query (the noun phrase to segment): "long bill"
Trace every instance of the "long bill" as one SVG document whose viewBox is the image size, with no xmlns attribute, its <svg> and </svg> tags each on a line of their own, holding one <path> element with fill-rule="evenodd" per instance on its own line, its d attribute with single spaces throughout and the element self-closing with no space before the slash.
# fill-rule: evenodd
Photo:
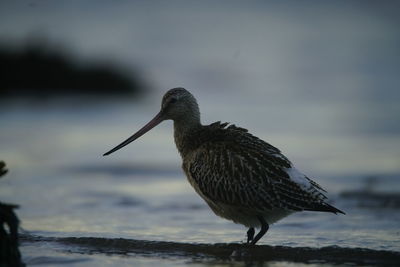
<svg viewBox="0 0 400 267">
<path fill-rule="evenodd" d="M 162 111 L 160 111 L 154 118 L 138 131 L 130 137 L 120 144 L 114 148 L 102 155 L 105 156 L 109 155 L 112 153 L 118 150 L 132 142 L 137 139 L 156 126 L 164 120 Z"/>
</svg>

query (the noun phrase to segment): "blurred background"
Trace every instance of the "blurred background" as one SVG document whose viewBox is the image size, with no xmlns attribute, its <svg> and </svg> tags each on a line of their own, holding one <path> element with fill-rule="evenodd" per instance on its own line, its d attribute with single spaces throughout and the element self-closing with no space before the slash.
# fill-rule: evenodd
<svg viewBox="0 0 400 267">
<path fill-rule="evenodd" d="M 2 0 L 0 4 L 0 158 L 8 163 L 10 171 L 8 182 L 2 180 L 1 198 L 22 204 L 20 212 L 25 228 L 60 235 L 64 232 L 138 236 L 139 230 L 125 228 L 116 222 L 86 229 L 84 225 L 95 217 L 87 215 L 88 208 L 105 199 L 128 207 L 153 202 L 161 195 L 160 203 L 173 202 L 180 193 L 195 205 L 204 206 L 187 183 L 179 169 L 180 159 L 174 145 L 171 122 L 165 122 L 131 145 L 104 159 L 101 155 L 135 132 L 158 112 L 163 92 L 174 87 L 184 87 L 193 93 L 199 103 L 204 125 L 220 120 L 234 123 L 281 149 L 298 167 L 335 195 L 348 190 L 360 190 L 366 177 L 375 177 L 373 188 L 388 192 L 400 192 L 398 177 L 400 170 L 400 27 L 399 3 L 395 1 L 129 1 L 52 1 L 48 0 L 12 1 Z M 238 231 L 235 235 L 213 236 L 220 241 L 235 241 Z M 177 234 L 171 218 L 171 229 L 162 231 L 161 240 L 166 232 Z M 143 230 L 143 220 L 137 219 L 143 233 L 154 233 L 154 229 Z M 139 186 L 134 181 L 153 182 L 148 186 Z M 215 241 L 199 234 L 197 241 Z M 117 217 L 127 213 L 125 208 L 117 209 Z M 60 213 L 69 215 L 67 225 Z M 210 215 L 209 222 L 222 221 Z M 154 193 L 158 185 L 162 192 Z M 388 231 L 386 241 L 393 234 Z M 80 208 L 81 214 L 73 215 Z"/>
<path fill-rule="evenodd" d="M 279 147 L 306 167 L 319 171 L 392 173 L 400 170 L 400 144 L 399 101 L 400 39 L 398 5 L 393 1 L 336 1 L 332 3 L 313 1 L 281 1 L 244 3 L 240 1 L 118 1 L 1 1 L 0 6 L 1 95 L 2 145 L 1 153 L 7 156 L 9 164 L 31 162 L 37 152 L 42 160 L 69 142 L 70 149 L 63 150 L 63 161 L 83 156 L 82 145 L 93 153 L 84 160 L 98 161 L 103 159 L 93 158 L 131 133 L 158 111 L 162 95 L 168 89 L 181 86 L 191 91 L 198 99 L 205 124 L 219 120 L 237 123 Z M 155 136 L 167 131 L 165 138 L 161 142 L 168 148 L 163 148 L 153 142 L 146 144 L 147 150 L 156 149 L 160 152 L 150 157 L 171 155 L 175 164 L 178 160 L 173 152 L 172 135 L 170 127 L 154 131 Z M 133 162 L 148 162 L 146 155 L 134 152 L 139 146 L 121 151 L 119 157 L 126 156 Z M 49 123 L 50 116 L 57 120 L 56 134 L 41 123 Z M 28 132 L 30 136 L 21 136 L 16 143 L 9 139 Z M 40 146 L 40 139 L 55 143 Z M 81 117 L 89 110 L 95 110 L 94 114 Z M 20 114 L 22 107 L 29 114 Z M 45 107 L 53 111 L 45 113 Z M 89 122 L 95 124 L 87 129 Z"/>
</svg>

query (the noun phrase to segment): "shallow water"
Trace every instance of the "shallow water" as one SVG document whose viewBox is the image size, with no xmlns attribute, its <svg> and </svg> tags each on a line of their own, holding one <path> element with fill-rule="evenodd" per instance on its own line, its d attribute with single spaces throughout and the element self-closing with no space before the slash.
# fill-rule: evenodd
<svg viewBox="0 0 400 267">
<path fill-rule="evenodd" d="M 70 237 L 94 237 L 98 238 L 177 242 L 186 244 L 245 243 L 245 228 L 215 216 L 190 186 L 179 167 L 180 161 L 173 143 L 171 124 L 166 123 L 114 155 L 107 157 L 100 157 L 104 152 L 121 141 L 144 123 L 153 113 L 154 105 L 132 105 L 121 100 L 99 109 L 104 104 L 72 108 L 60 103 L 49 103 L 47 107 L 14 103 L 3 108 L 1 115 L 3 128 L 0 137 L 2 141 L 1 158 L 7 162 L 10 172 L 1 183 L 0 192 L 1 200 L 21 204 L 18 212 L 25 234 L 56 240 L 24 238 L 21 247 L 24 261 L 31 265 L 67 265 L 84 266 L 88 264 L 96 265 L 183 266 L 189 264 L 196 266 L 234 266 L 244 261 L 240 259 L 223 259 L 205 255 L 199 258 L 179 252 L 162 252 L 152 249 L 148 251 L 117 253 L 112 246 L 107 250 L 72 242 L 62 242 L 57 238 Z M 343 248 L 362 248 L 400 252 L 399 201 L 400 184 L 397 174 L 389 173 L 367 177 L 364 172 L 358 173 L 345 165 L 336 173 L 329 168 L 312 168 L 316 165 L 324 165 L 325 158 L 308 159 L 296 149 L 307 143 L 307 137 L 296 132 L 296 138 L 288 136 L 289 144 L 293 144 L 293 157 L 301 162 L 301 169 L 305 169 L 319 176 L 315 180 L 328 190 L 331 203 L 345 211 L 347 215 L 338 215 L 308 212 L 294 214 L 271 226 L 269 231 L 259 244 L 295 248 L 308 247 L 313 248 L 336 246 Z M 281 259 L 265 259 L 260 262 L 277 267 L 289 263 Z M 336 262 L 321 260 L 316 262 L 309 259 L 300 262 L 310 265 L 331 264 Z M 307 157 L 321 153 L 318 147 L 312 146 Z M 272 138 L 280 142 L 285 138 L 272 134 Z M 265 128 L 260 135 L 267 136 L 269 132 Z M 335 136 L 340 141 L 342 136 Z"/>
</svg>

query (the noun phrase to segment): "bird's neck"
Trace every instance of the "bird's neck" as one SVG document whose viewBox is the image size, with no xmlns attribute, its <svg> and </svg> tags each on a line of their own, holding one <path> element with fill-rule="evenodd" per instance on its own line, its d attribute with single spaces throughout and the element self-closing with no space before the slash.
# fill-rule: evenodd
<svg viewBox="0 0 400 267">
<path fill-rule="evenodd" d="M 199 131 L 202 127 L 199 117 L 191 117 L 193 118 L 182 120 L 174 120 L 174 137 L 177 148 L 182 157 L 189 153 L 192 148 L 192 144 L 196 142 L 196 136 Z"/>
</svg>

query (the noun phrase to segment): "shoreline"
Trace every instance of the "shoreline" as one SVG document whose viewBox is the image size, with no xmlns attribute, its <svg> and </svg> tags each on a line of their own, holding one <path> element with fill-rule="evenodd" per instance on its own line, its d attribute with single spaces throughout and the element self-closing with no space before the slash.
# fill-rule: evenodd
<svg viewBox="0 0 400 267">
<path fill-rule="evenodd" d="M 318 248 L 306 247 L 296 247 L 263 245 L 251 246 L 245 244 L 233 243 L 219 243 L 213 244 L 191 243 L 185 243 L 161 241 L 153 241 L 117 238 L 79 237 L 48 237 L 23 234 L 20 238 L 22 246 L 27 243 L 47 242 L 64 244 L 69 247 L 65 249 L 70 253 L 89 254 L 97 253 L 111 255 L 122 255 L 126 256 L 143 255 L 158 257 L 182 257 L 197 260 L 201 259 L 206 260 L 220 260 L 224 261 L 229 260 L 249 262 L 255 261 L 259 262 L 282 261 L 301 263 L 322 263 L 339 264 L 348 263 L 370 265 L 398 266 L 400 263 L 400 252 L 359 248 L 351 248 L 332 246 Z M 72 247 L 78 247 L 76 251 Z"/>
</svg>

